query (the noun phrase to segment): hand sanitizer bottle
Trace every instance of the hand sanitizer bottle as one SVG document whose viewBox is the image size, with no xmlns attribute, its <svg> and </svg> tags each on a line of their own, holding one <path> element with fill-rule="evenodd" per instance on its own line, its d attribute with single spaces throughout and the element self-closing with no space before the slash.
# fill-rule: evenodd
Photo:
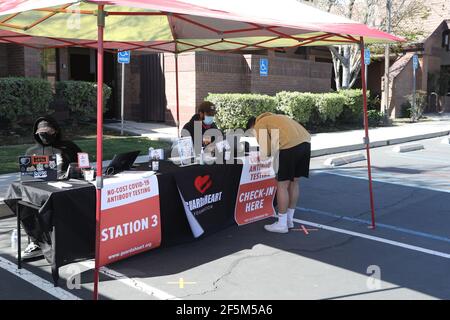
<svg viewBox="0 0 450 320">
<path fill-rule="evenodd" d="M 204 165 L 204 147 L 202 147 L 200 155 L 200 165 Z"/>
</svg>

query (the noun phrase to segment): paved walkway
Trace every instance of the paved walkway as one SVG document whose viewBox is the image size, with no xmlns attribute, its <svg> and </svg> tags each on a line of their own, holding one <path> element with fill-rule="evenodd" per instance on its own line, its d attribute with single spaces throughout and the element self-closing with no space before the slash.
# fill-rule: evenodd
<svg viewBox="0 0 450 320">
<path fill-rule="evenodd" d="M 141 136 L 146 137 L 152 140 L 156 140 L 171 141 L 177 137 L 177 129 L 175 126 L 171 126 L 161 123 L 143 123 L 131 121 L 124 121 L 124 132 L 129 134 Z M 104 124 L 104 127 L 113 130 L 120 132 L 121 130 L 121 122 L 115 122 L 111 123 Z"/>
<path fill-rule="evenodd" d="M 450 114 L 434 115 L 427 115 L 427 121 L 416 123 L 399 124 L 389 127 L 383 127 L 371 129 L 369 133 L 372 147 L 377 147 L 442 136 L 450 134 Z M 365 146 L 363 142 L 364 130 L 352 130 L 350 131 L 314 134 L 312 137 L 312 156 L 316 157 L 323 155 L 360 150 L 364 149 Z M 176 131 L 176 127 L 158 123 L 142 123 L 126 121 L 124 127 L 126 132 L 136 135 L 144 136 L 154 140 L 160 140 L 171 141 L 177 136 Z M 0 201 L 2 201 L 4 195 L 10 183 L 18 178 L 18 173 L 10 174 L 0 175 Z M 105 127 L 120 131 L 121 126 L 120 122 L 105 124 Z M 138 162 L 144 162 L 148 159 L 143 156 L 138 158 Z"/>
</svg>

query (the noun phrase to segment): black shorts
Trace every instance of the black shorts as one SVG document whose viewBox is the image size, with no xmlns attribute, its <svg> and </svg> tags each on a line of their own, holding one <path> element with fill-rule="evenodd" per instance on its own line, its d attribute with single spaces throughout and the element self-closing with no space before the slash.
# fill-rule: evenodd
<svg viewBox="0 0 450 320">
<path fill-rule="evenodd" d="M 292 181 L 296 178 L 303 177 L 309 177 L 309 172 L 311 153 L 311 143 L 305 142 L 291 148 L 287 149 L 280 150 L 279 155 L 277 181 L 285 181 L 289 180 Z"/>
</svg>

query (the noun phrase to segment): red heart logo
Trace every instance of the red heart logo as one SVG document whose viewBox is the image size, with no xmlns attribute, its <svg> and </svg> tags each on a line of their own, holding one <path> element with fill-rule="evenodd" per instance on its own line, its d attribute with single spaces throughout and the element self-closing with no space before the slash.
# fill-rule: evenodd
<svg viewBox="0 0 450 320">
<path fill-rule="evenodd" d="M 205 175 L 207 176 L 197 176 L 194 182 L 194 185 L 197 190 L 201 193 L 204 194 L 212 185 L 212 181 L 209 175 Z"/>
</svg>

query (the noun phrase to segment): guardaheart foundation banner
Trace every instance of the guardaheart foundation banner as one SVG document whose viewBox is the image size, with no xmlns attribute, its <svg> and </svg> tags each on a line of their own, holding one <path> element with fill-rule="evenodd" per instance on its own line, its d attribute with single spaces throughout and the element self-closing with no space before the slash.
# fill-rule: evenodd
<svg viewBox="0 0 450 320">
<path fill-rule="evenodd" d="M 100 266 L 102 266 L 160 246 L 161 240 L 160 206 L 159 197 L 158 181 L 156 176 L 145 177 L 141 174 L 134 173 L 128 174 L 125 173 L 113 178 L 105 179 L 104 187 L 102 190 L 102 206 L 100 230 L 100 247 L 99 256 Z"/>
<path fill-rule="evenodd" d="M 235 220 L 238 225 L 243 225 L 261 220 L 275 215 L 275 211 L 273 205 L 274 198 L 276 193 L 277 183 L 275 179 L 275 173 L 273 167 L 273 159 L 262 160 L 257 156 L 245 157 L 244 161 L 236 203 L 235 212 Z"/>
<path fill-rule="evenodd" d="M 207 166 L 199 166 L 188 168 L 177 173 L 175 177 L 181 200 L 182 200 L 187 220 L 191 228 L 192 233 L 195 238 L 211 233 L 229 226 L 234 225 L 233 213 L 235 205 L 236 194 L 238 187 L 241 171 L 241 167 L 236 165 L 209 165 Z"/>
</svg>

